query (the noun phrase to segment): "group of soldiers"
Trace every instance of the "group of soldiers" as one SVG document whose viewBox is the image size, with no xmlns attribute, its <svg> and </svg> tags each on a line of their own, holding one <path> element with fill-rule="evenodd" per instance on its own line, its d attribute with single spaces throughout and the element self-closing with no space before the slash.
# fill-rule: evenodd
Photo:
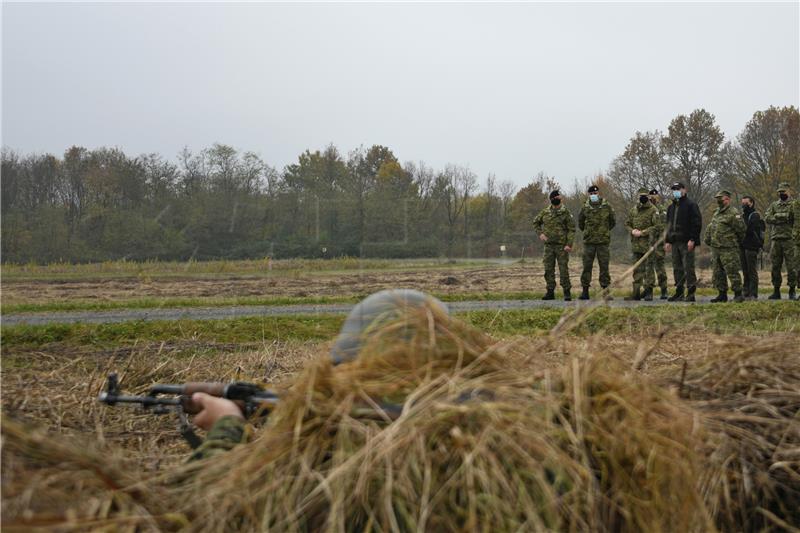
<svg viewBox="0 0 800 533">
<path fill-rule="evenodd" d="M 758 255 L 764 244 L 764 232 L 769 226 L 770 236 L 771 279 L 774 290 L 769 299 L 781 299 L 782 271 L 785 264 L 790 299 L 795 301 L 800 265 L 800 199 L 792 200 L 789 183 L 780 183 L 776 192 L 779 198 L 768 207 L 763 220 L 755 207 L 755 200 L 750 196 L 741 197 L 742 213 L 731 205 L 733 196 L 729 190 L 720 190 L 715 196 L 718 205 L 705 231 L 705 244 L 710 246 L 713 271 L 712 283 L 719 293 L 711 302 L 727 302 L 729 285 L 734 292 L 733 301 L 757 300 L 758 296 Z M 639 188 L 636 205 L 627 213 L 625 227 L 630 237 L 634 263 L 632 294 L 625 299 L 652 301 L 656 280 L 660 289 L 660 299 L 694 302 L 697 285 L 695 269 L 695 250 L 701 243 L 702 216 L 698 205 L 689 198 L 684 183 L 676 182 L 670 186 L 671 201 L 665 209 L 661 202 L 661 194 L 655 189 Z M 614 209 L 603 197 L 597 185 L 591 185 L 587 190 L 588 198 L 581 208 L 578 218 L 578 227 L 583 233 L 583 267 L 580 279 L 582 288 L 580 300 L 589 300 L 594 261 L 598 263 L 601 294 L 604 299 L 613 299 L 610 293 L 611 278 L 609 270 L 611 230 L 617 225 Z M 546 287 L 545 300 L 555 300 L 555 264 L 559 266 L 560 282 L 566 302 L 571 300 L 571 284 L 568 267 L 569 255 L 573 248 L 575 233 L 575 218 L 563 204 L 560 191 L 554 190 L 549 195 L 551 205 L 540 212 L 534 219 L 534 228 L 544 246 L 544 263 Z M 675 290 L 674 294 L 668 296 L 668 281 L 665 266 L 665 255 L 671 253 Z"/>
</svg>

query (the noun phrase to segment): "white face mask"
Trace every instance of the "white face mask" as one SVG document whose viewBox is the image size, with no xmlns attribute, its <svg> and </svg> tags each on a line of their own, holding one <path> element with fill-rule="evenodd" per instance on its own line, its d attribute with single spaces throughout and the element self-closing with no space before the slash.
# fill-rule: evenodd
<svg viewBox="0 0 800 533">
<path fill-rule="evenodd" d="M 679 190 L 674 190 L 672 194 L 674 199 L 679 200 L 681 197 L 681 191 Z"/>
<path fill-rule="evenodd" d="M 596 194 L 591 194 L 589 197 L 591 202 L 595 203 L 599 201 L 599 196 Z"/>
</svg>

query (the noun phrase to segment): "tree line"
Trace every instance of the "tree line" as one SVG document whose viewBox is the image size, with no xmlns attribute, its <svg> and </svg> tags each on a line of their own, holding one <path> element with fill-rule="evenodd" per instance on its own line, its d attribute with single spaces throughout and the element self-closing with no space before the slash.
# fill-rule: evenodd
<svg viewBox="0 0 800 533">
<path fill-rule="evenodd" d="M 530 223 L 537 212 L 548 205 L 548 190 L 560 187 L 567 207 L 576 212 L 584 201 L 587 184 L 596 183 L 618 212 L 625 212 L 641 186 L 666 191 L 673 180 L 685 183 L 691 196 L 708 212 L 716 189 L 722 187 L 753 196 L 762 210 L 774 198 L 777 185 L 784 180 L 800 190 L 800 115 L 794 106 L 757 111 L 735 139 L 726 139 L 711 113 L 701 109 L 673 118 L 666 131 L 636 132 L 606 172 L 563 187 L 555 177 L 539 171 L 522 189 L 491 174 L 481 179 L 466 166 L 451 164 L 437 170 L 421 162 L 401 162 L 388 147 L 376 145 L 342 154 L 334 145 L 300 154 L 297 161 L 278 171 L 256 154 L 218 143 L 197 153 L 184 148 L 173 161 L 155 153 L 131 157 L 118 148 L 89 149 L 73 146 L 60 157 L 50 154 L 21 154 L 3 147 L 0 181 L 2 188 L 2 261 L 7 262 L 99 261 L 112 259 L 163 260 L 275 257 L 490 257 L 506 254 L 514 257 L 539 251 Z M 619 227 L 611 245 L 618 253 L 627 250 L 627 238 Z"/>
</svg>

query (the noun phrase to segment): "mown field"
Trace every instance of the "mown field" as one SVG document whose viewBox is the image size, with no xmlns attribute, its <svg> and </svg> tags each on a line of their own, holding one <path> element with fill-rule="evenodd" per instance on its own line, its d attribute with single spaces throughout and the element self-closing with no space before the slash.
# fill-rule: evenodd
<svg viewBox="0 0 800 533">
<path fill-rule="evenodd" d="M 41 441 L 89 446 L 95 456 L 105 454 L 147 476 L 163 473 L 183 462 L 190 450 L 177 433 L 174 415 L 154 416 L 126 406 L 108 407 L 95 401 L 109 372 L 118 372 L 125 392 L 142 393 L 153 383 L 245 380 L 284 392 L 303 368 L 326 355 L 344 317 L 331 314 L 210 321 L 141 322 L 2 327 L 2 401 L 4 422 L 20 423 L 40 453 L 3 447 L 3 526 L 23 530 L 44 516 L 65 512 L 64 495 L 58 491 L 76 471 L 74 455 L 58 456 Z M 507 265 L 371 262 L 333 262 L 334 270 L 321 269 L 318 262 L 275 262 L 264 271 L 264 262 L 240 262 L 236 265 L 120 264 L 95 265 L 72 269 L 61 266 L 3 268 L 3 312 L 30 310 L 91 309 L 113 306 L 225 305 L 234 303 L 355 301 L 375 290 L 397 286 L 420 288 L 448 299 L 494 299 L 537 296 L 542 290 L 540 262 Z M 625 309 L 598 308 L 570 319 L 574 326 L 563 330 L 556 348 L 538 354 L 530 370 L 557 369 L 573 358 L 590 353 L 608 353 L 643 375 L 679 381 L 687 369 L 730 345 L 744 346 L 777 339 L 784 346 L 795 346 L 800 359 L 800 305 L 796 302 L 761 302 L 738 304 L 678 306 L 664 305 Z M 548 309 L 521 311 L 474 311 L 456 318 L 499 340 L 522 346 L 537 342 L 562 325 L 572 310 Z M 79 479 L 92 470 L 87 459 Z M 625 267 L 616 265 L 613 272 L 620 274 Z M 707 284 L 709 272 L 700 273 Z"/>
</svg>

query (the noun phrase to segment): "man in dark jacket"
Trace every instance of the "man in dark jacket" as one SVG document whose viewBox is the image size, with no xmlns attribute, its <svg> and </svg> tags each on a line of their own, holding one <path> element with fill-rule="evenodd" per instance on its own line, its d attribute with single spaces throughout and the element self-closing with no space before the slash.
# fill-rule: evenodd
<svg viewBox="0 0 800 533">
<path fill-rule="evenodd" d="M 758 255 L 764 244 L 764 223 L 760 215 L 755 209 L 755 200 L 750 196 L 743 196 L 741 202 L 743 217 L 746 227 L 746 232 L 740 248 L 740 252 L 743 275 L 743 296 L 749 300 L 758 300 L 758 270 L 757 261 Z"/>
<path fill-rule="evenodd" d="M 701 245 L 700 236 L 702 225 L 702 215 L 696 203 L 687 197 L 685 184 L 677 182 L 671 185 L 673 200 L 667 210 L 667 231 L 664 248 L 666 254 L 671 252 L 676 292 L 668 301 L 682 301 L 694 302 L 697 282 L 695 270 L 695 247 Z M 684 298 L 684 287 L 687 293 Z"/>
</svg>

